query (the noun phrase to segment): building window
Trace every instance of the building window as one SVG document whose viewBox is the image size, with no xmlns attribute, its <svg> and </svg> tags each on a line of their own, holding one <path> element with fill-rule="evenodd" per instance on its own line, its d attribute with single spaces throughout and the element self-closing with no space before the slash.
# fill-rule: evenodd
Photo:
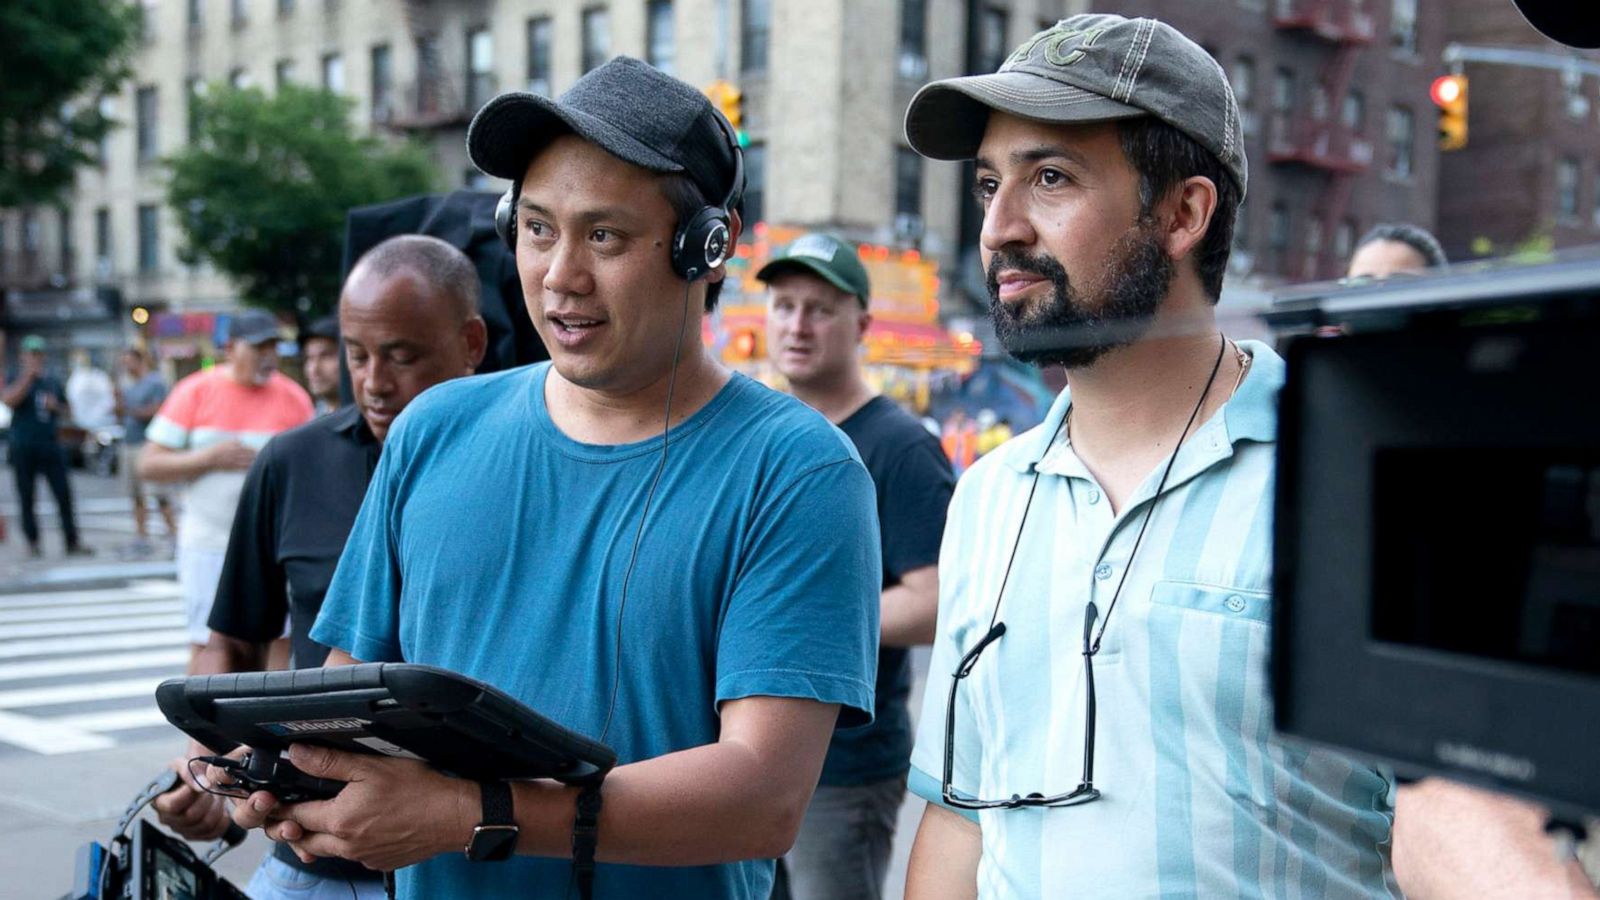
<svg viewBox="0 0 1600 900">
<path fill-rule="evenodd" d="M 1600 228 L 1600 170 L 1596 170 L 1596 177 L 1595 188 L 1593 196 L 1593 205 L 1592 220 L 1593 224 L 1596 228 Z"/>
<path fill-rule="evenodd" d="M 741 70 L 747 72 L 760 72 L 766 70 L 768 62 L 768 44 L 770 24 L 770 0 L 741 0 L 741 29 L 740 48 Z"/>
<path fill-rule="evenodd" d="M 99 207 L 95 213 L 95 250 L 97 274 L 103 277 L 112 274 L 112 243 L 111 220 L 109 209 L 105 207 Z"/>
<path fill-rule="evenodd" d="M 550 96 L 552 92 L 551 81 L 551 43 L 552 25 L 550 17 L 538 17 L 527 20 L 527 92 L 542 96 Z"/>
<path fill-rule="evenodd" d="M 35 213 L 32 209 L 26 209 L 22 214 L 21 224 L 22 234 L 22 248 L 25 255 L 31 259 L 36 260 L 40 250 L 41 242 L 40 226 Z"/>
<path fill-rule="evenodd" d="M 416 88 L 415 92 L 416 113 L 430 115 L 438 111 L 440 104 L 441 69 L 439 59 L 437 38 L 430 34 L 416 34 L 414 41 L 417 64 Z"/>
<path fill-rule="evenodd" d="M 279 17 L 288 17 L 294 13 L 296 6 L 296 0 L 277 0 L 277 12 Z"/>
<path fill-rule="evenodd" d="M 765 145 L 755 144 L 745 149 L 744 156 L 746 179 L 746 187 L 743 197 L 743 209 L 741 217 L 745 224 L 745 235 L 754 235 L 753 224 L 764 220 L 765 213 L 764 204 L 765 182 Z"/>
<path fill-rule="evenodd" d="M 204 20 L 203 13 L 203 0 L 187 0 L 187 22 L 188 28 L 192 31 L 198 31 L 202 29 Z"/>
<path fill-rule="evenodd" d="M 244 89 L 248 88 L 252 85 L 252 81 L 246 69 L 240 67 L 230 70 L 228 77 L 229 86 L 235 89 Z"/>
<path fill-rule="evenodd" d="M 979 30 L 979 69 L 982 74 L 996 72 L 1005 61 L 1011 49 L 1007 36 L 1009 29 L 1009 16 L 1005 9 L 986 6 L 980 11 Z"/>
<path fill-rule="evenodd" d="M 909 148 L 901 147 L 896 150 L 895 212 L 899 215 L 909 215 L 920 216 L 922 209 L 922 189 L 923 161 L 921 156 Z"/>
<path fill-rule="evenodd" d="M 58 262 L 57 271 L 64 275 L 70 274 L 74 270 L 75 250 L 73 238 L 73 220 L 71 208 L 61 206 L 58 210 Z"/>
<path fill-rule="evenodd" d="M 136 95 L 136 133 L 137 161 L 141 164 L 149 163 L 155 160 L 159 153 L 158 129 L 158 100 L 157 89 L 153 86 L 138 88 Z"/>
<path fill-rule="evenodd" d="M 241 28 L 247 23 L 248 17 L 248 13 L 246 0 L 230 0 L 230 23 L 233 28 Z"/>
<path fill-rule="evenodd" d="M 1417 0 L 1392 0 L 1392 8 L 1389 32 L 1390 43 L 1393 48 L 1408 54 L 1414 54 L 1416 50 L 1416 38 Z"/>
<path fill-rule="evenodd" d="M 370 53 L 370 90 L 372 114 L 375 121 L 388 122 L 393 116 L 393 77 L 391 48 L 387 43 L 372 46 Z"/>
<path fill-rule="evenodd" d="M 585 9 L 582 14 L 582 70 L 588 72 L 601 65 L 610 58 L 611 37 L 608 10 L 602 7 Z"/>
<path fill-rule="evenodd" d="M 186 124 L 187 141 L 191 143 L 195 142 L 199 133 L 200 125 L 200 108 L 199 101 L 205 90 L 203 80 L 198 76 L 189 76 L 185 80 Z"/>
<path fill-rule="evenodd" d="M 1568 157 L 1558 161 L 1556 168 L 1556 193 L 1558 220 L 1565 222 L 1577 220 L 1579 204 L 1579 164 L 1576 159 Z"/>
<path fill-rule="evenodd" d="M 926 78 L 927 74 L 926 39 L 927 33 L 926 21 L 927 17 L 926 0 L 900 0 L 900 33 L 898 67 L 898 74 L 904 79 L 919 80 Z"/>
<path fill-rule="evenodd" d="M 492 98 L 496 92 L 493 52 L 493 35 L 487 27 L 471 30 L 467 36 L 468 77 L 467 82 L 467 102 L 469 109 L 475 110 Z"/>
<path fill-rule="evenodd" d="M 1285 113 L 1290 112 L 1294 106 L 1296 91 L 1296 77 L 1293 70 L 1281 67 L 1276 70 L 1274 78 L 1272 100 L 1272 108 L 1274 112 Z"/>
<path fill-rule="evenodd" d="M 647 10 L 647 62 L 668 74 L 673 74 L 675 62 L 675 46 L 673 5 L 671 0 L 650 0 Z"/>
<path fill-rule="evenodd" d="M 1290 214 L 1287 205 L 1280 201 L 1272 205 L 1269 224 L 1269 246 L 1274 252 L 1281 253 L 1287 250 L 1290 242 L 1290 231 L 1291 227 Z"/>
<path fill-rule="evenodd" d="M 294 61 L 290 59 L 283 59 L 276 63 L 274 71 L 276 88 L 280 90 L 293 82 L 295 65 Z"/>
<path fill-rule="evenodd" d="M 154 205 L 139 205 L 138 210 L 138 265 L 140 274 L 153 274 L 159 269 L 159 232 L 158 207 Z"/>
<path fill-rule="evenodd" d="M 1364 130 L 1365 110 L 1365 100 L 1364 95 L 1360 90 L 1350 89 L 1343 100 L 1341 111 L 1341 122 L 1345 127 L 1353 132 L 1359 133 Z"/>
<path fill-rule="evenodd" d="M 1389 173 L 1399 178 L 1409 178 L 1413 172 L 1414 116 L 1411 110 L 1405 107 L 1395 106 L 1389 110 L 1386 135 L 1389 146 Z"/>
<path fill-rule="evenodd" d="M 1241 108 L 1249 107 L 1253 104 L 1254 86 L 1256 79 L 1256 64 L 1253 58 L 1248 56 L 1241 56 L 1236 59 L 1232 69 L 1230 81 L 1238 104 Z"/>
<path fill-rule="evenodd" d="M 1353 220 L 1346 219 L 1340 223 L 1335 232 L 1334 251 L 1336 258 L 1342 262 L 1347 261 L 1353 252 L 1355 236 L 1357 225 Z"/>
<path fill-rule="evenodd" d="M 322 85 L 326 90 L 343 95 L 346 88 L 344 68 L 342 54 L 336 53 L 324 54 L 321 61 L 322 79 Z"/>
<path fill-rule="evenodd" d="M 102 95 L 98 101 L 98 110 L 101 117 L 108 120 L 114 120 L 116 115 L 116 104 L 115 97 L 108 95 Z M 109 162 L 109 151 L 110 129 L 99 140 L 96 153 L 96 161 L 101 168 L 105 168 Z"/>
</svg>

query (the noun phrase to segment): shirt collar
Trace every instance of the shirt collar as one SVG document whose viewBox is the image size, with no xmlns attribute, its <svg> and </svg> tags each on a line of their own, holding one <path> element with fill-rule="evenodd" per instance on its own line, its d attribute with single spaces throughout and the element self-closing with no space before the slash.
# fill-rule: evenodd
<svg viewBox="0 0 1600 900">
<path fill-rule="evenodd" d="M 1241 349 L 1251 357 L 1251 367 L 1235 395 L 1222 408 L 1222 423 L 1230 446 L 1242 441 L 1275 442 L 1277 429 L 1277 400 L 1285 375 L 1285 362 L 1265 343 L 1252 340 L 1238 341 Z M 1050 449 L 1071 404 L 1069 388 L 1064 388 L 1054 401 L 1041 423 L 994 451 L 1003 465 L 1025 474 L 1032 474 Z"/>
<path fill-rule="evenodd" d="M 361 444 L 376 444 L 377 442 L 360 411 L 360 407 L 353 404 L 341 408 L 329 414 L 329 424 L 335 432 L 344 435 Z"/>
</svg>

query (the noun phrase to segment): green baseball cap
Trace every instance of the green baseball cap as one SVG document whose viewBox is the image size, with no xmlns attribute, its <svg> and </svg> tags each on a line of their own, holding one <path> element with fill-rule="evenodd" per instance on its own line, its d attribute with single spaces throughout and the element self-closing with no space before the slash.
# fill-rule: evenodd
<svg viewBox="0 0 1600 900">
<path fill-rule="evenodd" d="M 1225 73 L 1212 56 L 1172 26 L 1154 19 L 1084 13 L 1066 18 L 1020 45 L 995 73 L 938 80 L 921 87 L 908 106 L 904 128 L 911 147 L 926 157 L 944 160 L 974 159 L 993 110 L 1045 123 L 1095 123 L 1151 116 L 1188 135 L 1217 158 L 1232 177 L 1243 198 L 1247 183 L 1247 166 L 1239 107 Z"/>
<path fill-rule="evenodd" d="M 869 276 L 854 246 L 833 234 L 817 232 L 803 235 L 778 250 L 756 274 L 756 278 L 764 283 L 786 270 L 802 269 L 814 273 L 841 290 L 856 296 L 864 308 L 868 305 L 871 292 Z"/>
<path fill-rule="evenodd" d="M 27 352 L 44 352 L 47 348 L 47 342 L 42 336 L 35 334 L 30 334 L 23 337 L 20 343 L 21 350 Z"/>
</svg>

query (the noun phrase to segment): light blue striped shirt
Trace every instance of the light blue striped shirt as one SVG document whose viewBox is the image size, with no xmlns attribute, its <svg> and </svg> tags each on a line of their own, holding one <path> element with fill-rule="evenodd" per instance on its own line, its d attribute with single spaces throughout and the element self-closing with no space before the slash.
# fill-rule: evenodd
<svg viewBox="0 0 1600 900">
<path fill-rule="evenodd" d="M 983 829 L 978 889 L 982 898 L 1288 897 L 1293 898 L 1400 897 L 1389 864 L 1393 785 L 1381 772 L 1339 756 L 1280 743 L 1273 733 L 1267 669 L 1276 404 L 1285 366 L 1266 344 L 1242 342 L 1253 363 L 1236 395 L 1185 441 L 1148 527 L 1094 663 L 1097 704 L 1095 781 L 1102 799 L 1079 807 L 971 812 Z M 1007 633 L 986 650 L 958 693 L 954 787 L 960 795 L 992 799 L 1033 792 L 1061 794 L 1077 786 L 1083 765 L 1085 690 L 1081 644 L 1086 603 L 1093 599 L 1104 616 L 1162 472 L 1160 465 L 1116 515 L 1064 436 L 1050 444 L 1071 402 L 1064 390 L 1043 423 L 980 460 L 956 486 L 941 553 L 938 629 L 911 776 L 913 791 L 939 803 L 947 694 L 957 661 L 986 631 L 1036 465 L 1042 474 L 1000 613 Z"/>
</svg>

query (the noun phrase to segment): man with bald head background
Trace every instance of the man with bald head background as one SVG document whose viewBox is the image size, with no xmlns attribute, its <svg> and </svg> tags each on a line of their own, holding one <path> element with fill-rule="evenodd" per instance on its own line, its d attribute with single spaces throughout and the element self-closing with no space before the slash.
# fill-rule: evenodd
<svg viewBox="0 0 1600 900">
<path fill-rule="evenodd" d="M 413 398 L 436 383 L 471 374 L 484 356 L 488 332 L 478 313 L 479 282 L 474 266 L 462 252 L 436 238 L 412 235 L 386 239 L 363 256 L 349 274 L 340 299 L 339 324 L 356 403 L 277 437 L 267 444 L 250 470 L 232 530 L 221 581 L 209 621 L 211 636 L 196 665 L 199 674 L 263 670 L 267 645 L 291 619 L 294 667 L 322 666 L 329 649 L 311 640 L 310 632 L 392 423 Z M 284 846 L 265 861 L 247 889 L 253 898 L 384 896 L 379 875 L 354 863 L 333 859 L 304 864 Z M 220 799 L 187 786 L 156 801 L 163 822 L 192 840 L 216 837 L 229 823 Z M 206 752 L 192 747 L 188 757 Z"/>
</svg>

